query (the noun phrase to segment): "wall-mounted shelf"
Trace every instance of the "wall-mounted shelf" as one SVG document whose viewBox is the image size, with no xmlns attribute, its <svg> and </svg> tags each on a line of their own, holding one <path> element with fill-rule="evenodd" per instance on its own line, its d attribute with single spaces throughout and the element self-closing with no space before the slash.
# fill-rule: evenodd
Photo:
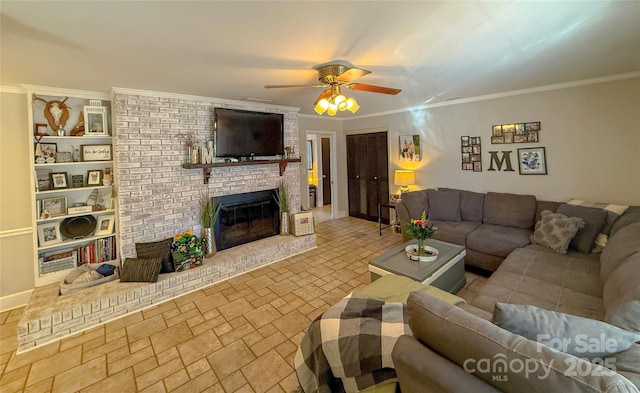
<svg viewBox="0 0 640 393">
<path fill-rule="evenodd" d="M 182 167 L 186 169 L 203 169 L 204 183 L 208 184 L 210 173 L 210 169 L 216 167 L 241 166 L 258 165 L 279 164 L 280 177 L 282 176 L 288 164 L 294 162 L 301 162 L 301 158 L 293 158 L 289 159 L 260 160 L 247 161 L 229 162 L 219 162 L 207 164 L 182 164 Z"/>
</svg>

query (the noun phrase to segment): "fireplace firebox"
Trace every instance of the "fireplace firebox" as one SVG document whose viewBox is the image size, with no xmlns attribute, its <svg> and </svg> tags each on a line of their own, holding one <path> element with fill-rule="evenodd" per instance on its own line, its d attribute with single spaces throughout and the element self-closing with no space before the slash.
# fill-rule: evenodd
<svg viewBox="0 0 640 393">
<path fill-rule="evenodd" d="M 279 234 L 280 219 L 279 210 L 276 200 L 278 189 L 269 190 L 238 194 L 216 197 L 216 202 L 222 205 L 215 226 L 215 236 L 217 249 L 221 250 Z"/>
</svg>

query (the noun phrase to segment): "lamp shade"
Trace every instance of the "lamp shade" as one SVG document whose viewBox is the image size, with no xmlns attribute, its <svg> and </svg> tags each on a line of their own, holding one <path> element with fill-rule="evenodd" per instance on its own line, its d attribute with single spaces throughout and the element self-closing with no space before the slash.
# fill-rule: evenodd
<svg viewBox="0 0 640 393">
<path fill-rule="evenodd" d="M 409 185 L 411 185 L 415 184 L 415 174 L 413 170 L 396 170 L 395 173 L 394 180 L 394 184 L 397 185 L 405 187 Z"/>
</svg>

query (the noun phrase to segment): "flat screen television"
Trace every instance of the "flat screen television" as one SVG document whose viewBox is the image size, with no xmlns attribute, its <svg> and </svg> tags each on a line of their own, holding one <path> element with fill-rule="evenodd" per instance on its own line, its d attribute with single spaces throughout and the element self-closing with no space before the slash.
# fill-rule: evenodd
<svg viewBox="0 0 640 393">
<path fill-rule="evenodd" d="M 283 114 L 268 113 L 220 108 L 215 108 L 214 119 L 216 157 L 230 157 L 239 158 L 244 157 L 284 155 L 284 118 Z"/>
</svg>

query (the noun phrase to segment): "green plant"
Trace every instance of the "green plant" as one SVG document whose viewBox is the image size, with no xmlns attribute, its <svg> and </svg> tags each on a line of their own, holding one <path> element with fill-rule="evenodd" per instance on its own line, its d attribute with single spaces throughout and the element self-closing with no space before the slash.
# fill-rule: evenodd
<svg viewBox="0 0 640 393">
<path fill-rule="evenodd" d="M 208 193 L 200 200 L 200 222 L 203 228 L 213 228 L 217 220 L 221 205 L 215 201 L 215 197 L 210 197 Z"/>
<path fill-rule="evenodd" d="M 281 213 L 284 212 L 288 212 L 289 210 L 289 200 L 284 182 L 281 182 L 279 188 L 277 196 L 273 196 L 278 206 Z"/>
</svg>

